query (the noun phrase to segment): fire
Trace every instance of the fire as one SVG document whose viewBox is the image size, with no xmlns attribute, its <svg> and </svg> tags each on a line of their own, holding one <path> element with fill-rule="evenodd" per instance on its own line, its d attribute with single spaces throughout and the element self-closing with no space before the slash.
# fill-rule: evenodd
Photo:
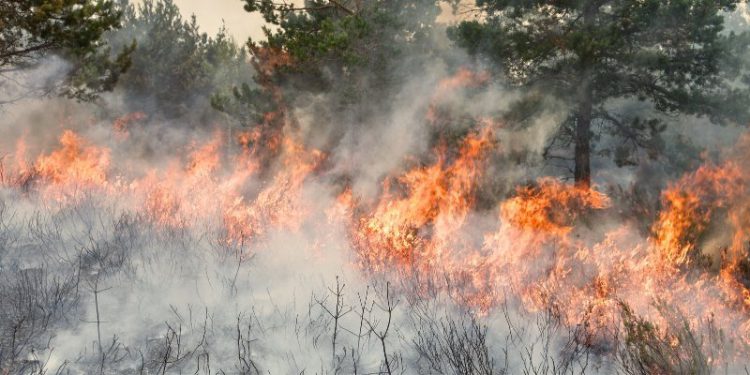
<svg viewBox="0 0 750 375">
<path fill-rule="evenodd" d="M 501 208 L 501 216 L 512 225 L 518 228 L 545 234 L 555 235 L 561 237 L 567 234 L 572 230 L 576 220 L 585 210 L 600 210 L 608 207 L 610 203 L 607 196 L 592 189 L 581 188 L 564 184 L 555 179 L 543 178 L 534 186 L 517 188 L 517 196 L 502 203 Z"/>
<path fill-rule="evenodd" d="M 658 300 L 680 309 L 696 325 L 710 313 L 722 327 L 734 327 L 732 338 L 750 345 L 750 267 L 747 229 L 750 225 L 750 195 L 745 158 L 750 155 L 744 148 L 721 163 L 708 163 L 672 183 L 662 192 L 660 212 L 647 235 L 621 222 L 610 223 L 612 199 L 597 189 L 577 187 L 554 178 L 542 178 L 514 189 L 514 193 L 487 203 L 477 196 L 489 174 L 488 165 L 497 150 L 497 123 L 482 120 L 452 147 L 445 140 L 436 147 L 429 158 L 413 162 L 410 168 L 383 179 L 380 195 L 370 201 L 357 195 L 347 183 L 328 181 L 327 153 L 307 146 L 289 126 L 273 127 L 285 121 L 284 109 L 268 114 L 264 123 L 243 132 L 216 131 L 210 139 L 190 143 L 165 160 L 143 160 L 149 167 L 133 173 L 127 161 L 113 159 L 111 151 L 68 129 L 61 134 L 57 150 L 30 156 L 28 139 L 17 140 L 14 165 L 2 181 L 12 188 L 39 192 L 39 200 L 72 202 L 70 196 L 84 190 L 116 199 L 160 230 L 210 228 L 224 245 L 255 245 L 275 232 L 289 233 L 320 225 L 320 219 L 345 234 L 355 257 L 352 265 L 366 273 L 421 281 L 410 293 L 422 296 L 444 293 L 481 314 L 511 300 L 529 311 L 551 310 L 558 321 L 576 329 L 582 344 L 608 351 L 622 323 L 618 317 L 624 302 L 641 316 L 659 321 L 650 304 Z M 485 83 L 486 74 L 463 71 L 439 84 L 438 93 Z M 139 128 L 128 129 L 128 123 L 146 118 L 140 113 L 118 119 L 109 131 L 123 135 L 116 145 L 125 147 Z M 329 233 L 319 233 L 311 240 L 323 247 L 330 241 L 342 241 Z M 312 184 L 323 185 L 331 202 L 308 193 Z M 285 64 L 288 57 L 265 53 L 268 64 Z"/>
<path fill-rule="evenodd" d="M 3 185 L 24 187 L 33 179 L 35 172 L 33 168 L 29 163 L 27 158 L 28 156 L 27 143 L 24 136 L 16 141 L 15 151 L 13 154 L 14 162 L 10 164 L 10 168 L 6 168 L 4 160 L 0 164 L 0 181 Z"/>
<path fill-rule="evenodd" d="M 219 153 L 222 143 L 221 139 L 222 135 L 220 132 L 215 134 L 211 141 L 198 148 L 190 154 L 186 173 L 189 176 L 203 177 L 211 174 L 216 171 L 220 164 L 220 157 Z"/>
<path fill-rule="evenodd" d="M 280 137 L 279 150 L 281 157 L 280 164 L 274 167 L 275 174 L 268 184 L 254 188 L 252 179 L 262 168 L 256 143 L 260 141 L 260 133 L 242 133 L 237 136 L 237 144 L 232 153 L 225 143 L 225 133 L 217 131 L 209 141 L 188 146 L 189 151 L 184 159 L 176 158 L 168 161 L 165 168 L 152 168 L 143 176 L 117 176 L 117 184 L 110 180 L 110 152 L 108 148 L 95 146 L 71 130 L 65 130 L 59 139 L 60 147 L 48 154 L 41 154 L 33 164 L 27 164 L 27 145 L 22 139 L 17 142 L 14 186 L 21 186 L 27 180 L 36 180 L 46 200 L 68 201 L 75 193 L 99 189 L 102 194 L 114 195 L 139 204 L 138 208 L 151 223 L 160 227 L 175 229 L 208 223 L 217 215 L 223 218 L 227 242 L 243 242 L 262 235 L 272 228 L 294 229 L 298 227 L 309 211 L 308 205 L 303 201 L 302 190 L 306 177 L 314 171 L 326 157 L 321 151 L 307 149 L 291 137 Z M 116 134 L 119 130 L 115 127 L 112 131 Z"/>
<path fill-rule="evenodd" d="M 682 178 L 665 191 L 662 196 L 663 208 L 653 229 L 655 245 L 663 259 L 671 265 L 681 265 L 689 262 L 699 255 L 700 250 L 696 248 L 698 241 L 717 211 L 725 208 L 742 194 L 744 185 L 743 174 L 734 162 L 729 162 L 721 166 L 707 165 L 700 168 L 695 172 Z"/>
<path fill-rule="evenodd" d="M 22 138 L 17 141 L 15 154 L 16 166 L 11 172 L 11 185 L 27 188 L 34 184 L 39 185 L 39 191 L 48 199 L 53 199 L 60 202 L 76 203 L 80 194 L 92 189 L 108 189 L 108 173 L 110 165 L 110 152 L 108 148 L 94 145 L 72 130 L 65 130 L 59 138 L 59 147 L 48 154 L 39 155 L 33 162 L 29 162 L 27 142 Z"/>
<path fill-rule="evenodd" d="M 46 156 L 39 157 L 35 163 L 34 168 L 39 175 L 53 184 L 67 184 L 101 186 L 107 184 L 107 170 L 109 166 L 109 150 L 88 145 L 85 140 L 71 130 L 66 130 L 59 139 L 61 148 Z"/>
<path fill-rule="evenodd" d="M 302 221 L 308 214 L 308 208 L 302 200 L 302 190 L 304 181 L 318 166 L 325 157 L 323 153 L 317 150 L 307 150 L 300 144 L 289 138 L 285 138 L 283 144 L 281 171 L 273 178 L 270 184 L 261 190 L 254 201 L 247 203 L 243 197 L 237 197 L 225 208 L 223 217 L 226 224 L 229 238 L 243 242 L 263 234 L 270 228 L 282 228 L 290 230 L 298 229 Z"/>
<path fill-rule="evenodd" d="M 360 250 L 365 264 L 376 271 L 392 265 L 409 268 L 439 263 L 447 250 L 447 243 L 454 232 L 460 229 L 473 205 L 473 191 L 481 174 L 481 168 L 488 151 L 494 143 L 492 130 L 488 127 L 479 132 L 469 135 L 463 143 L 458 156 L 452 162 L 448 161 L 444 150 L 438 151 L 435 164 L 414 168 L 396 179 L 396 185 L 403 188 L 404 194 L 399 194 L 391 179 L 386 180 L 383 186 L 383 195 L 371 213 L 360 218 L 353 235 L 356 247 Z"/>
<path fill-rule="evenodd" d="M 533 185 L 518 188 L 515 196 L 499 203 L 500 223 L 498 230 L 486 236 L 484 248 L 493 269 L 489 283 L 495 283 L 520 292 L 520 298 L 530 310 L 540 310 L 553 307 L 563 321 L 597 320 L 613 304 L 612 281 L 619 270 L 598 263 L 604 258 L 616 260 L 618 256 L 613 250 L 620 234 L 616 231 L 601 242 L 591 245 L 580 240 L 571 234 L 583 218 L 594 215 L 610 206 L 610 199 L 604 194 L 592 189 L 586 189 L 563 183 L 556 179 L 542 178 Z M 583 275 L 573 270 L 587 270 Z M 513 297 L 504 293 L 503 299 Z"/>
<path fill-rule="evenodd" d="M 220 152 L 223 145 L 221 132 L 216 132 L 211 140 L 201 145 L 194 144 L 182 167 L 178 161 L 172 161 L 166 171 L 151 170 L 143 179 L 134 182 L 135 195 L 142 196 L 143 203 L 147 217 L 153 222 L 159 225 L 171 228 L 179 228 L 200 220 L 205 215 L 216 211 L 215 204 L 224 200 L 232 191 L 226 188 L 226 181 L 233 181 L 231 176 L 220 176 L 221 166 L 221 157 Z"/>
</svg>

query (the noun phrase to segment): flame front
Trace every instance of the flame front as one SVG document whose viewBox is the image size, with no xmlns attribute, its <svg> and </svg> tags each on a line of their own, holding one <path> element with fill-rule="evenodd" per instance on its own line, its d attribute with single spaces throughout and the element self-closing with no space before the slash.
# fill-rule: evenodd
<svg viewBox="0 0 750 375">
<path fill-rule="evenodd" d="M 148 220 L 156 229 L 175 230 L 214 225 L 225 245 L 244 245 L 261 242 L 274 232 L 293 232 L 315 226 L 322 210 L 329 223 L 342 226 L 355 257 L 352 266 L 368 274 L 421 280 L 417 289 L 408 292 L 424 296 L 443 293 L 479 313 L 487 313 L 503 302 L 515 301 L 528 311 L 553 310 L 564 325 L 584 327 L 581 340 L 586 346 L 607 348 L 620 322 L 618 312 L 624 302 L 640 315 L 659 321 L 651 306 L 654 301 L 663 301 L 685 313 L 693 325 L 710 316 L 736 341 L 750 346 L 750 263 L 748 253 L 750 206 L 745 140 L 739 143 L 736 154 L 719 164 L 709 163 L 672 183 L 661 195 L 661 208 L 649 234 L 643 237 L 636 228 L 613 219 L 613 201 L 601 191 L 577 187 L 553 178 L 543 178 L 516 188 L 510 196 L 497 199 L 493 207 L 476 207 L 492 156 L 501 151 L 496 122 L 482 121 L 451 148 L 445 140 L 425 159 L 410 159 L 411 168 L 386 177 L 375 200 L 357 196 L 350 186 L 331 176 L 326 153 L 308 146 L 292 131 L 253 130 L 237 134 L 216 131 L 210 141 L 189 143 L 180 155 L 150 167 L 143 173 L 133 172 L 126 161 L 113 159 L 111 147 L 127 145 L 139 128 L 127 126 L 146 117 L 139 114 L 120 119 L 111 128 L 113 145 L 103 146 L 69 129 L 61 133 L 57 148 L 30 158 L 27 140 L 19 139 L 12 153 L 16 161 L 3 170 L 5 186 L 25 192 L 28 198 L 74 205 L 83 193 L 115 197 Z M 439 86 L 439 91 L 480 84 L 484 76 L 463 72 Z M 305 192 L 314 182 L 329 191 L 330 205 L 322 208 Z M 318 233 L 315 238 L 324 246 L 331 234 Z M 276 115 L 267 121 L 282 121 Z M 278 155 L 270 159 L 266 152 Z"/>
</svg>

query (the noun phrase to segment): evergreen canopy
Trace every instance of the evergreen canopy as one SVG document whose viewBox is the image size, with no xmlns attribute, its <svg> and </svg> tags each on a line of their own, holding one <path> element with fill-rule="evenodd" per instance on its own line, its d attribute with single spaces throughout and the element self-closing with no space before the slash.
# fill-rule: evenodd
<svg viewBox="0 0 750 375">
<path fill-rule="evenodd" d="M 746 113 L 746 93 L 737 78 L 741 65 L 735 49 L 747 46 L 738 35 L 724 32 L 724 12 L 733 12 L 740 0 L 573 0 L 546 1 L 532 0 L 478 0 L 477 4 L 486 16 L 484 20 L 464 22 L 451 30 L 452 38 L 472 54 L 485 57 L 502 68 L 508 80 L 519 87 L 542 90 L 568 103 L 572 113 L 562 130 L 562 136 L 575 145 L 575 179 L 580 185 L 589 186 L 591 177 L 590 166 L 592 135 L 592 124 L 606 126 L 611 133 L 623 137 L 630 146 L 652 148 L 654 139 L 664 128 L 657 119 L 626 118 L 611 111 L 605 104 L 616 98 L 632 98 L 651 103 L 658 112 L 708 115 L 714 120 L 732 120 L 726 116 Z"/>
</svg>

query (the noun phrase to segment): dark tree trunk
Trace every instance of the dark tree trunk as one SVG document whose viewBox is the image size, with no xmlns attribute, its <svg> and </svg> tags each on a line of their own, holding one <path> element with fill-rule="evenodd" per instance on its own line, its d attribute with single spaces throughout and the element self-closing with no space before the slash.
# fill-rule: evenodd
<svg viewBox="0 0 750 375">
<path fill-rule="evenodd" d="M 594 58 L 588 49 L 584 48 L 579 54 L 580 60 L 580 78 L 578 96 L 578 106 L 576 116 L 575 132 L 574 137 L 575 149 L 574 162 L 575 160 L 574 173 L 574 179 L 576 187 L 588 189 L 591 185 L 591 129 L 593 98 L 592 79 L 590 68 L 592 67 Z M 583 21 L 587 28 L 592 26 L 595 21 L 595 17 L 601 4 L 600 2 L 589 1 L 585 3 L 583 10 Z"/>
<path fill-rule="evenodd" d="M 575 156 L 574 179 L 576 187 L 586 188 L 590 188 L 591 184 L 591 165 L 590 161 L 591 147 L 592 98 L 589 90 L 582 96 L 576 116 L 575 133 L 574 137 L 575 149 Z"/>
</svg>

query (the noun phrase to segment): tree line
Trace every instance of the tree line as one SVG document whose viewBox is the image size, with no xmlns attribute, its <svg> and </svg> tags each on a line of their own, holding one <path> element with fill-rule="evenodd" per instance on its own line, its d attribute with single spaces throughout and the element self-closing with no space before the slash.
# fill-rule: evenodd
<svg viewBox="0 0 750 375">
<path fill-rule="evenodd" d="M 138 101 L 175 118 L 200 105 L 207 111 L 221 111 L 249 127 L 262 123 L 271 128 L 280 124 L 288 108 L 309 99 L 310 95 L 325 93 L 329 99 L 317 114 L 359 119 L 388 108 L 388 101 L 412 72 L 431 59 L 452 59 L 456 56 L 435 47 L 435 33 L 446 33 L 454 51 L 461 51 L 490 69 L 502 84 L 523 93 L 512 108 L 516 117 L 534 116 L 544 108 L 543 97 L 552 97 L 564 104 L 568 114 L 546 149 L 545 156 L 570 159 L 573 179 L 581 187 L 591 186 L 592 158 L 609 157 L 621 166 L 635 163 L 633 154 L 641 152 L 655 158 L 664 148 L 661 136 L 666 128 L 665 116 L 681 114 L 706 118 L 716 124 L 745 124 L 748 120 L 747 33 L 726 30 L 726 17 L 743 4 L 741 0 L 478 0 L 468 9 L 477 16 L 445 28 L 436 22 L 444 4 L 452 5 L 455 11 L 468 6 L 456 0 L 308 0 L 303 3 L 266 0 L 243 0 L 245 11 L 262 15 L 266 23 L 262 40 L 249 40 L 240 48 L 224 29 L 212 37 L 200 31 L 195 18 L 183 19 L 172 0 L 146 0 L 136 6 L 124 0 L 11 0 L 0 3 L 0 86 L 13 72 L 35 67 L 51 55 L 62 57 L 72 65 L 66 74 L 45 93 L 94 102 L 101 93 L 119 88 L 126 93 L 126 100 Z M 620 140 L 610 149 L 597 148 L 602 134 Z M 642 103 L 641 111 L 622 110 L 623 99 Z"/>
</svg>

